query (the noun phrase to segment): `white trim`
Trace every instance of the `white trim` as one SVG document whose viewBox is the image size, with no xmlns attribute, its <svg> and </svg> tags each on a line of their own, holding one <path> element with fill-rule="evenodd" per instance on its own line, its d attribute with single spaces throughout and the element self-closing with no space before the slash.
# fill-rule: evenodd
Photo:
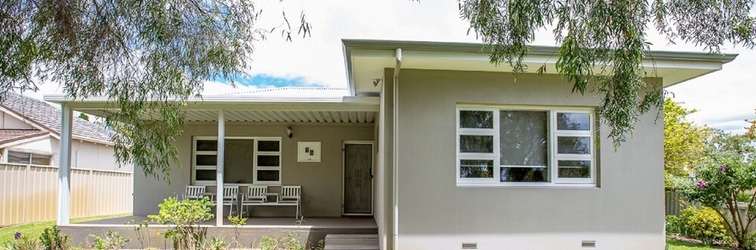
<svg viewBox="0 0 756 250">
<path fill-rule="evenodd" d="M 282 148 L 283 146 L 282 137 L 273 137 L 267 136 L 263 137 L 247 136 L 225 136 L 224 139 L 245 139 L 254 141 L 253 152 L 253 182 L 249 184 L 281 185 L 283 166 L 282 168 L 283 159 Z M 197 165 L 196 158 L 197 155 L 218 155 L 218 151 L 197 151 L 197 141 L 202 140 L 213 140 L 218 141 L 218 136 L 192 136 L 191 173 L 191 183 L 199 185 L 212 185 L 216 184 L 216 180 L 197 180 L 196 170 L 216 170 L 217 175 L 217 166 L 209 165 Z M 257 176 L 257 170 L 271 170 L 278 171 L 278 181 L 258 181 Z M 257 156 L 266 156 L 279 156 L 279 166 L 258 166 Z M 258 152 L 258 143 L 261 141 L 277 141 L 279 146 L 278 151 L 266 151 Z M 221 158 L 219 155 L 217 159 Z"/>
<path fill-rule="evenodd" d="M 458 104 L 455 111 L 456 121 L 455 150 L 456 154 L 455 171 L 456 183 L 458 187 L 487 186 L 518 186 L 535 187 L 542 186 L 546 187 L 575 186 L 596 187 L 597 162 L 596 158 L 596 125 L 595 108 L 590 108 L 543 106 L 490 105 L 480 105 Z M 548 140 L 547 151 L 547 166 L 540 166 L 548 169 L 548 182 L 501 182 L 501 167 L 519 168 L 539 167 L 537 166 L 519 166 L 501 165 L 500 119 L 499 115 L 501 110 L 547 111 L 547 135 Z M 493 173 L 491 178 L 460 178 L 462 160 L 488 160 L 493 161 Z M 588 137 L 591 143 L 590 155 L 568 154 L 557 153 L 558 137 Z M 557 165 L 560 160 L 590 161 L 590 178 L 559 178 Z M 557 113 L 587 113 L 589 117 L 589 129 L 585 131 L 563 130 L 557 130 Z M 481 135 L 493 137 L 493 149 L 491 153 L 461 152 L 460 138 L 465 135 Z M 485 111 L 492 112 L 493 128 L 461 128 L 461 111 Z"/>
<path fill-rule="evenodd" d="M 225 152 L 225 113 L 222 109 L 218 111 L 218 118 L 217 133 L 218 135 L 216 139 L 217 146 L 216 151 L 218 156 L 222 156 L 216 158 L 216 226 L 220 226 L 223 225 L 224 197 L 224 175 L 225 169 L 223 156 Z M 229 209 L 229 215 L 231 215 L 233 204 Z M 192 155 L 193 159 L 197 156 Z"/>
<path fill-rule="evenodd" d="M 342 215 L 353 216 L 374 216 L 374 196 L 375 192 L 374 179 L 376 151 L 375 143 L 374 141 L 352 140 L 345 140 L 342 144 L 342 190 L 341 194 L 342 198 Z M 347 144 L 360 145 L 371 145 L 371 154 L 370 171 L 371 177 L 370 186 L 371 190 L 370 207 L 370 213 L 366 214 L 354 213 L 345 213 L 345 198 L 346 186 L 345 182 L 346 176 L 345 168 L 346 162 L 346 152 L 345 152 Z"/>
</svg>

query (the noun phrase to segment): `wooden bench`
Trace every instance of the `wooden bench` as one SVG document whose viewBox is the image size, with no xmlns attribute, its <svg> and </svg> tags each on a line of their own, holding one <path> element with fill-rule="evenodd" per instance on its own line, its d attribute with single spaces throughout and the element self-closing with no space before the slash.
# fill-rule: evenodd
<svg viewBox="0 0 756 250">
<path fill-rule="evenodd" d="M 242 207 L 245 208 L 249 206 L 296 206 L 296 211 L 295 216 L 297 219 L 301 218 L 301 186 L 281 186 L 281 191 L 280 195 L 277 193 L 269 193 L 266 186 L 249 186 L 248 191 L 245 197 L 242 201 Z M 269 201 L 267 197 L 276 196 L 275 201 Z"/>
</svg>

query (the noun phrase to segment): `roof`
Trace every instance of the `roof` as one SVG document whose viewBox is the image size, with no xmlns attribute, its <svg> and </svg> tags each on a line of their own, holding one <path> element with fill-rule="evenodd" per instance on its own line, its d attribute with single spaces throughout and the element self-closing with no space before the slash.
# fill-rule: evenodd
<svg viewBox="0 0 756 250">
<path fill-rule="evenodd" d="M 505 64 L 497 65 L 490 63 L 490 50 L 485 49 L 485 45 L 478 43 L 460 43 L 416 41 L 368 40 L 358 40 L 344 39 L 342 42 L 349 90 L 352 95 L 374 95 L 380 91 L 380 85 L 372 83 L 383 78 L 385 68 L 475 71 L 506 72 L 512 71 L 509 65 Z M 651 51 L 646 57 L 643 65 L 647 70 L 646 75 L 651 76 L 662 77 L 665 88 L 721 69 L 722 65 L 735 59 L 738 55 L 734 54 L 715 55 L 707 53 L 691 52 Z M 524 58 L 524 63 L 533 65 L 546 64 L 547 74 L 555 74 L 558 47 L 548 46 L 531 46 L 527 58 Z"/>
<path fill-rule="evenodd" d="M 248 96 L 260 96 L 283 97 L 311 97 L 315 96 L 322 97 L 336 97 L 340 98 L 349 95 L 348 88 L 319 87 L 281 87 L 279 88 L 272 88 L 255 90 L 251 91 L 237 92 L 222 94 L 224 96 L 237 96 L 241 95 Z"/>
<path fill-rule="evenodd" d="M 40 136 L 48 135 L 50 132 L 37 129 L 0 129 L 0 146 L 7 143 L 25 139 L 32 138 Z"/>
<path fill-rule="evenodd" d="M 8 91 L 4 96 L 0 96 L 0 107 L 4 108 L 8 111 L 20 117 L 24 120 L 59 136 L 61 123 L 61 109 L 46 102 L 29 97 L 24 96 L 20 94 Z M 103 143 L 109 141 L 108 132 L 104 125 L 100 125 L 75 117 L 73 123 L 72 132 L 73 136 L 79 139 L 87 139 Z"/>
</svg>

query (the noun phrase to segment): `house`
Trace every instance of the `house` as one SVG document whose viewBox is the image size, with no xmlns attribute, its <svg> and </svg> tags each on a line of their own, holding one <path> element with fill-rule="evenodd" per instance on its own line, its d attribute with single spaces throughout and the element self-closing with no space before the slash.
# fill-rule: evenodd
<svg viewBox="0 0 756 250">
<path fill-rule="evenodd" d="M 0 181 L 0 226 L 51 220 L 55 219 L 57 210 L 54 205 L 57 199 L 58 187 L 54 184 L 58 173 L 61 124 L 61 109 L 48 103 L 13 92 L 8 92 L 0 97 Z M 74 118 L 72 132 L 70 169 L 73 176 L 71 214 L 76 217 L 84 217 L 100 215 L 130 213 L 131 205 L 132 165 L 118 165 L 113 155 L 115 149 L 109 139 L 109 133 L 104 125 L 90 122 L 80 118 Z M 107 201 L 100 198 L 105 195 L 111 198 Z"/>
<path fill-rule="evenodd" d="M 553 73 L 557 48 L 533 46 L 525 62 L 534 65 L 546 64 L 548 70 L 545 75 L 525 74 L 514 77 L 507 65 L 493 66 L 479 44 L 366 40 L 342 40 L 349 89 L 344 96 L 260 96 L 250 95 L 206 96 L 186 107 L 189 122 L 182 136 L 176 141 L 183 168 L 171 168 L 171 185 L 147 177 L 135 176 L 134 214 L 155 213 L 162 199 L 181 192 L 187 184 L 225 185 L 302 185 L 303 214 L 307 218 L 361 216 L 375 219 L 381 249 L 583 249 L 663 249 L 665 245 L 663 191 L 663 125 L 653 110 L 639 118 L 632 137 L 616 149 L 607 137 L 610 128 L 600 122 L 595 113 L 601 98 L 591 94 L 581 95 L 571 91 L 572 85 Z M 665 88 L 718 70 L 737 55 L 720 56 L 686 52 L 652 52 L 644 63 L 648 70 L 647 82 Z M 107 99 L 95 98 L 74 101 L 62 96 L 47 96 L 46 100 L 62 104 L 69 120 L 73 110 L 97 115 L 106 107 Z M 291 212 L 283 210 L 253 212 L 253 217 L 275 216 Z M 63 199 L 58 224 L 68 225 Z M 223 226 L 222 216 L 218 216 L 214 226 Z M 70 154 L 70 149 L 61 146 L 61 155 Z"/>
</svg>

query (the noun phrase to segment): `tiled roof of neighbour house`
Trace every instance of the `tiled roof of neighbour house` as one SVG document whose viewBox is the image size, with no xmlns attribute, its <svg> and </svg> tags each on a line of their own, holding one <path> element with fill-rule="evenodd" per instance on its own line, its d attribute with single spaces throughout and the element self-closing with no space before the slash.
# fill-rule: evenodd
<svg viewBox="0 0 756 250">
<path fill-rule="evenodd" d="M 49 131 L 44 131 L 37 129 L 0 129 L 0 145 L 11 142 L 24 139 L 31 138 L 35 137 L 49 134 Z"/>
<path fill-rule="evenodd" d="M 0 96 L 0 106 L 36 125 L 46 129 L 55 134 L 60 135 L 61 117 L 61 109 L 46 102 L 29 97 L 24 96 L 20 94 L 8 91 L 4 96 Z M 73 136 L 98 141 L 109 141 L 108 132 L 104 126 L 93 123 L 77 117 L 75 117 L 73 123 L 72 132 Z"/>
</svg>

